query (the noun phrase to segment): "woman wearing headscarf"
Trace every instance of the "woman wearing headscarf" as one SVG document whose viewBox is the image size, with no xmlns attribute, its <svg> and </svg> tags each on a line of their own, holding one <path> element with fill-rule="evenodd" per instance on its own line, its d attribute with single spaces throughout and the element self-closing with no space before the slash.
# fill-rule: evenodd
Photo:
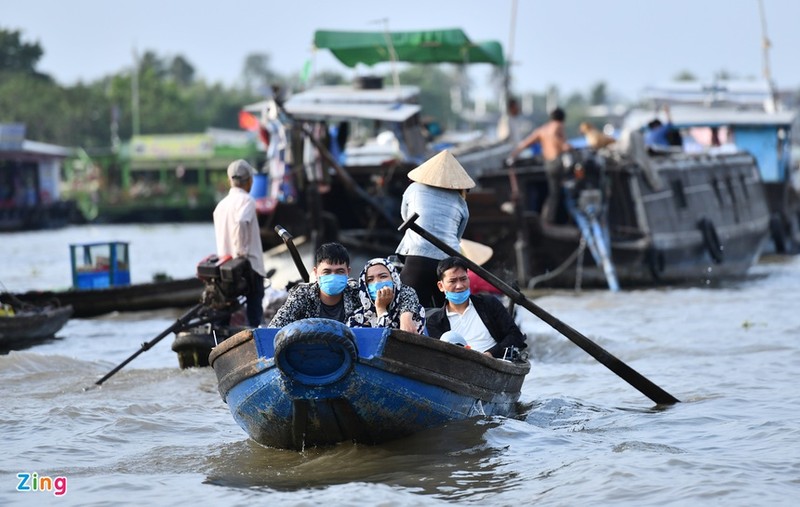
<svg viewBox="0 0 800 507">
<path fill-rule="evenodd" d="M 419 216 L 416 223 L 457 251 L 460 249 L 460 241 L 470 217 L 466 201 L 466 191 L 474 187 L 475 183 L 451 153 L 446 150 L 441 152 L 410 172 L 408 176 L 412 181 L 402 196 L 401 217 L 404 222 L 416 212 Z M 426 307 L 441 307 L 445 300 L 437 285 L 436 267 L 439 261 L 448 255 L 408 228 L 398 246 L 396 252 L 404 264 L 400 277 L 403 283 L 412 287 L 416 290 L 420 303 Z"/>
<path fill-rule="evenodd" d="M 413 288 L 403 284 L 393 264 L 386 259 L 380 258 L 368 260 L 361 273 L 359 279 L 359 297 L 361 304 L 348 319 L 347 325 L 351 327 L 370 327 L 398 329 L 419 334 L 425 334 L 425 310 L 419 302 L 417 295 Z"/>
</svg>

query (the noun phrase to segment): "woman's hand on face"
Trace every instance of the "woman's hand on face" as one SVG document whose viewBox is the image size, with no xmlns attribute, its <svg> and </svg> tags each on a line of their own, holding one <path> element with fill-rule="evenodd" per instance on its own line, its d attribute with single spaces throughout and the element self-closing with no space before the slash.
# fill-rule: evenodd
<svg viewBox="0 0 800 507">
<path fill-rule="evenodd" d="M 379 316 L 387 313 L 389 304 L 393 301 L 393 287 L 383 287 L 377 290 L 376 295 L 375 305 Z"/>
</svg>

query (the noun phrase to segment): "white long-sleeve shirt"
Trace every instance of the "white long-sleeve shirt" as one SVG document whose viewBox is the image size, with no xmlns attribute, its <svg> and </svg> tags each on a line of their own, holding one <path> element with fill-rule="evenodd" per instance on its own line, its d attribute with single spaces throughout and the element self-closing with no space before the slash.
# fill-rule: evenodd
<svg viewBox="0 0 800 507">
<path fill-rule="evenodd" d="M 231 187 L 228 195 L 218 203 L 213 213 L 217 253 L 220 258 L 226 255 L 234 257 L 244 257 L 248 259 L 253 270 L 262 276 L 265 276 L 265 271 L 262 246 L 254 199 L 243 189 L 236 187 Z"/>
</svg>

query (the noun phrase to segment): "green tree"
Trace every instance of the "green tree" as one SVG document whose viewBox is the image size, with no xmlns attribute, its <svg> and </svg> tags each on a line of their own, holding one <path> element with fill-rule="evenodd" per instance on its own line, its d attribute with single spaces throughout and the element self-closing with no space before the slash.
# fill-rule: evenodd
<svg viewBox="0 0 800 507">
<path fill-rule="evenodd" d="M 451 98 L 451 89 L 461 86 L 456 72 L 449 74 L 441 69 L 439 65 L 413 65 L 399 73 L 399 77 L 402 84 L 415 85 L 420 87 L 420 104 L 424 115 L 435 117 L 443 125 L 456 125 L 460 119 L 457 114 L 452 111 Z"/>
<path fill-rule="evenodd" d="M 283 80 L 281 76 L 272 69 L 270 61 L 271 59 L 270 55 L 266 53 L 252 53 L 246 56 L 243 67 L 242 76 L 244 80 L 245 87 L 249 92 L 264 95 L 266 90 L 271 86 L 275 84 L 283 84 Z"/>
<path fill-rule="evenodd" d="M 195 70 L 192 64 L 182 56 L 178 55 L 171 59 L 168 66 L 168 73 L 172 80 L 179 85 L 184 87 L 188 87 L 194 82 Z"/>
<path fill-rule="evenodd" d="M 21 32 L 0 29 L 0 71 L 21 72 L 31 74 L 36 74 L 35 68 L 38 62 L 44 53 L 43 49 L 38 42 L 34 43 L 26 43 L 21 40 Z"/>
<path fill-rule="evenodd" d="M 691 72 L 687 70 L 682 70 L 674 76 L 673 81 L 697 81 L 697 77 Z"/>
<path fill-rule="evenodd" d="M 341 74 L 337 72 L 331 71 L 323 71 L 315 75 L 314 82 L 321 85 L 341 85 L 346 83 L 346 78 Z"/>
<path fill-rule="evenodd" d="M 64 97 L 61 89 L 52 81 L 40 79 L 30 74 L 19 72 L 4 72 L 0 78 L 0 122 L 20 122 L 26 125 L 26 137 L 50 143 L 62 142 L 60 138 L 56 133 L 59 129 L 62 121 L 58 114 L 62 112 Z"/>
<path fill-rule="evenodd" d="M 591 88 L 589 101 L 591 105 L 602 105 L 608 103 L 608 96 L 607 87 L 606 83 L 601 81 L 597 83 Z"/>
</svg>

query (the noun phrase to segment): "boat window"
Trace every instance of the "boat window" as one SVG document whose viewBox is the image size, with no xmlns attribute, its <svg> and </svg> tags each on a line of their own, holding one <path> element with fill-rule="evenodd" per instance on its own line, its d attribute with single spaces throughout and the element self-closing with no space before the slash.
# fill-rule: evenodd
<svg viewBox="0 0 800 507">
<path fill-rule="evenodd" d="M 687 208 L 687 201 L 682 181 L 678 180 L 672 180 L 671 183 L 673 197 L 677 206 L 680 208 Z"/>
<path fill-rule="evenodd" d="M 720 207 L 724 207 L 724 202 L 722 198 L 719 186 L 719 182 L 716 178 L 712 178 L 711 183 L 717 202 Z"/>
</svg>

